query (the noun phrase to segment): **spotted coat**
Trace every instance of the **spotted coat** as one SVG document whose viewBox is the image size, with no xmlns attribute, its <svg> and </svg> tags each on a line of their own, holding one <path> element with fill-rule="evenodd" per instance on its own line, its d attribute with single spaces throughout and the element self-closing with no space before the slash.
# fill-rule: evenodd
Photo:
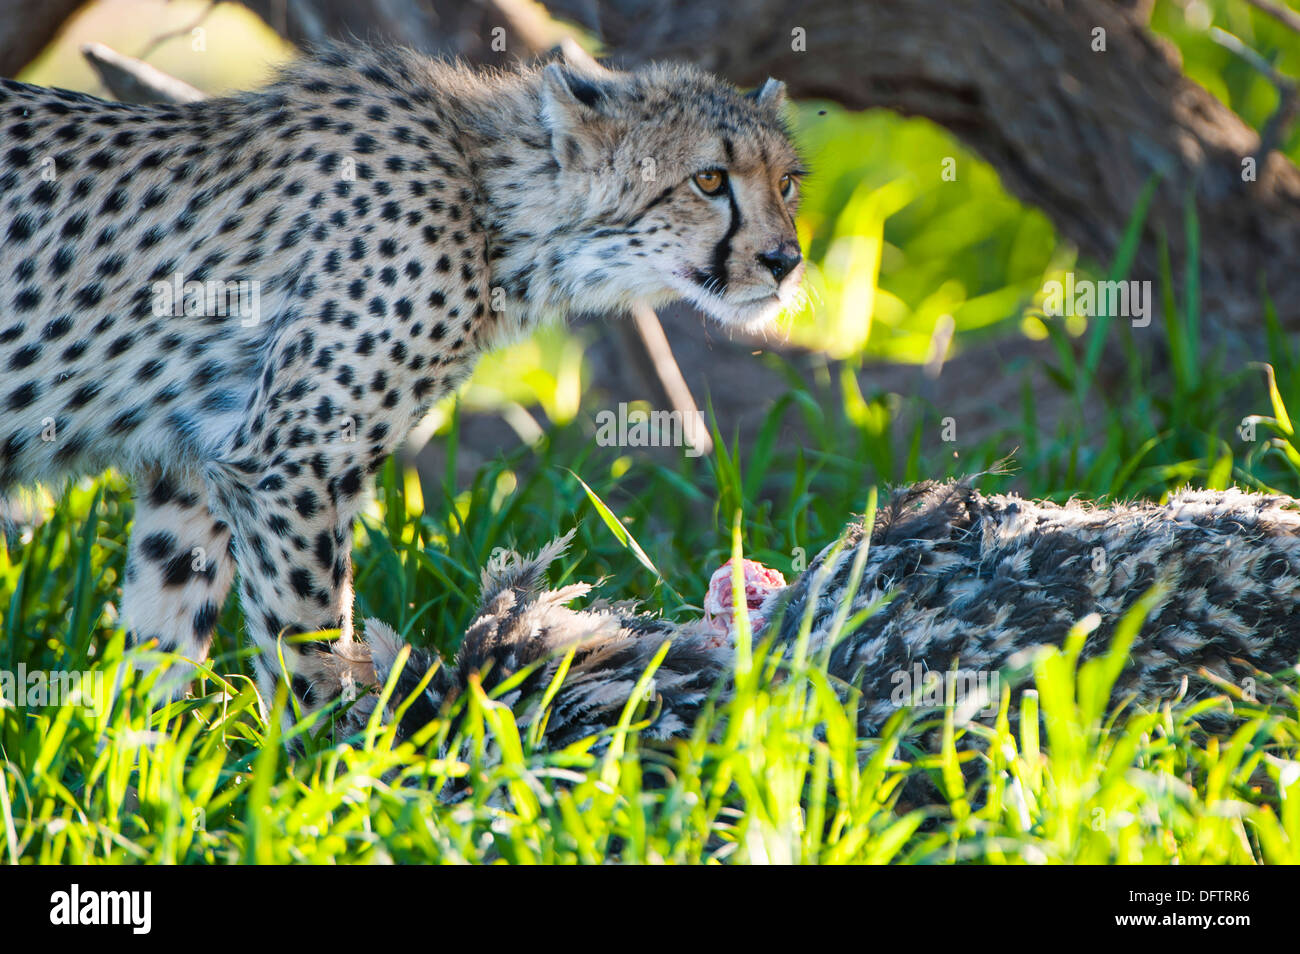
<svg viewBox="0 0 1300 954">
<path fill-rule="evenodd" d="M 792 219 L 801 168 L 781 116 L 782 86 L 772 80 L 748 96 L 697 70 L 656 65 L 631 74 L 559 63 L 507 72 L 479 72 L 401 52 L 332 46 L 305 58 L 261 91 L 179 105 L 126 105 L 0 80 L 0 490 L 117 466 L 137 484 L 136 515 L 124 585 L 124 614 L 132 637 L 202 660 L 235 570 L 262 689 L 269 697 L 280 673 L 278 637 L 338 628 L 340 639 L 281 647 L 294 691 L 309 711 L 374 678 L 365 647 L 352 639 L 351 531 L 368 479 L 432 403 L 465 380 L 478 354 L 552 316 L 689 297 L 719 321 L 762 323 L 792 298 L 801 270 Z M 167 678 L 183 686 L 183 665 Z"/>
<path fill-rule="evenodd" d="M 1115 682 L 1114 702 L 1132 693 L 1141 704 L 1221 692 L 1213 676 L 1264 702 L 1268 675 L 1296 666 L 1300 655 L 1300 502 L 1288 497 L 1232 491 L 1181 491 L 1163 505 L 1141 502 L 1096 506 L 1074 501 L 1066 505 L 979 493 L 970 481 L 919 484 L 894 491 L 881 507 L 869 538 L 856 520 L 789 585 L 770 594 L 759 614 L 771 620 L 754 637 L 790 657 L 801 643 L 807 659 L 823 659 L 837 685 L 854 691 L 861 734 L 875 736 L 902 705 L 930 704 L 925 674 L 956 668 L 961 674 L 1019 675 L 1038 646 L 1061 646 L 1074 625 L 1096 615 L 1079 653 L 1085 661 L 1109 649 L 1120 621 L 1155 585 L 1164 588 L 1131 645 L 1128 664 Z M 537 667 L 505 698 L 524 724 L 544 717 L 547 745 L 561 746 L 616 726 L 641 676 L 667 641 L 669 648 L 651 683 L 649 738 L 687 737 L 709 697 L 726 699 L 734 651 L 698 620 L 684 623 L 607 610 L 572 610 L 563 605 L 587 591 L 581 584 L 547 593 L 543 568 L 560 550 L 554 547 L 485 578 L 482 604 L 453 662 L 441 667 L 433 655 L 416 649 L 401 674 L 397 699 L 404 699 L 433 668 L 429 684 L 405 712 L 399 731 L 408 738 L 462 696 L 473 673 L 486 673 L 485 686 L 498 685 L 529 667 Z M 392 632 L 374 623 L 380 633 L 374 666 L 385 676 L 402 645 Z M 573 671 L 543 713 L 538 704 L 568 650 L 574 650 Z M 957 683 L 971 690 L 999 685 L 988 678 Z"/>
</svg>

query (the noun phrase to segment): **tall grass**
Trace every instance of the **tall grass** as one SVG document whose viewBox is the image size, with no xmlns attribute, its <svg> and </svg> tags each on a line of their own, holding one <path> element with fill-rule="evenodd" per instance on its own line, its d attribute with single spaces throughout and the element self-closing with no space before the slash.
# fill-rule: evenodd
<svg viewBox="0 0 1300 954">
<path fill-rule="evenodd" d="M 1291 684 L 1289 706 L 1267 709 L 1227 697 L 1190 706 L 1171 701 L 1149 710 L 1131 705 L 1109 713 L 1105 703 L 1145 607 L 1139 605 L 1120 628 L 1109 654 L 1079 663 L 1085 621 L 1060 648 L 1045 650 L 1031 662 L 1037 690 L 1014 695 L 1007 681 L 991 724 L 959 723 L 952 707 L 934 712 L 902 708 L 876 739 L 858 737 L 852 695 L 844 700 L 820 659 L 787 658 L 743 639 L 733 698 L 708 709 L 690 739 L 668 746 L 646 743 L 637 736 L 650 707 L 631 705 L 609 735 L 551 751 L 475 683 L 464 699 L 457 740 L 447 740 L 448 723 L 433 723 L 422 737 L 396 746 L 391 730 L 377 723 L 349 740 L 320 739 L 292 763 L 278 743 L 278 718 L 262 719 L 251 680 L 222 664 L 200 681 L 194 698 L 151 713 L 125 669 L 132 657 L 112 629 L 89 645 L 42 639 L 28 629 L 9 634 L 27 660 L 61 668 L 94 667 L 115 695 L 97 712 L 70 705 L 5 711 L 0 722 L 6 857 L 41 862 L 375 862 L 379 861 L 640 862 L 1199 862 L 1300 862 L 1300 695 Z M 94 512 L 95 494 L 74 494 L 64 505 L 64 529 L 24 548 L 37 561 L 50 544 L 78 549 L 113 528 Z M 1207 710 L 1230 707 L 1240 721 L 1228 737 L 1208 736 L 1197 723 Z M 907 781 L 920 773 L 934 779 L 934 804 L 900 804 Z M 911 739 L 933 727 L 943 736 L 937 751 L 920 751 Z M 732 544 L 739 553 L 743 526 L 737 522 Z M 1019 708 L 1018 730 L 1009 726 L 1012 705 Z"/>
<path fill-rule="evenodd" d="M 859 737 L 853 696 L 827 675 L 823 659 L 787 658 L 742 639 L 733 696 L 708 708 L 688 741 L 653 745 L 638 734 L 652 706 L 632 707 L 609 735 L 552 752 L 477 684 L 465 698 L 456 741 L 441 721 L 402 745 L 378 722 L 352 738 L 334 739 L 319 724 L 291 729 L 308 740 L 305 754 L 291 761 L 280 744 L 279 719 L 259 711 L 234 600 L 223 612 L 212 659 L 188 700 L 154 712 L 143 701 L 115 612 L 131 506 L 118 479 L 78 484 L 0 556 L 0 669 L 95 670 L 109 689 L 101 707 L 42 706 L 0 709 L 0 814 L 6 859 L 33 862 L 366 862 L 381 861 L 640 862 L 1074 862 L 1300 862 L 1300 696 L 1291 676 L 1285 705 L 1266 708 L 1229 694 L 1193 706 L 1173 699 L 1153 708 L 1104 706 L 1139 615 L 1125 621 L 1109 654 L 1080 664 L 1082 625 L 1070 639 L 1031 661 L 1035 690 L 1019 693 L 1005 680 L 995 719 L 963 724 L 953 710 L 901 709 L 876 739 Z M 715 431 L 716 455 L 661 466 L 595 449 L 578 421 L 484 467 L 463 490 L 424 494 L 391 462 L 377 479 L 376 505 L 359 527 L 356 560 L 357 617 L 383 617 L 414 641 L 449 653 L 473 610 L 478 572 L 498 547 L 525 549 L 576 525 L 577 541 L 552 580 L 606 578 L 603 593 L 643 596 L 649 608 L 684 618 L 693 614 L 711 569 L 740 552 L 791 573 L 859 510 L 873 486 L 913 466 L 929 477 L 944 473 L 924 455 L 900 460 L 889 406 L 851 393 L 840 413 L 822 414 L 817 396 L 797 389 L 773 405 L 754 445 L 743 451 Z M 1275 334 L 1270 373 L 1250 370 L 1260 438 L 1244 450 L 1213 390 L 1190 378 L 1170 394 L 1142 393 L 1108 406 L 1107 443 L 1099 450 L 1046 434 L 1015 477 L 1026 493 L 1157 494 L 1174 483 L 1227 481 L 1294 490 L 1300 459 L 1286 405 L 1296 397 L 1296 363 Z M 774 435 L 789 414 L 799 414 L 810 439 L 801 447 L 783 447 Z M 1201 726 L 1207 711 L 1232 708 L 1236 720 L 1222 737 Z M 967 467 L 989 466 L 1000 452 L 993 446 L 967 457 Z"/>
</svg>

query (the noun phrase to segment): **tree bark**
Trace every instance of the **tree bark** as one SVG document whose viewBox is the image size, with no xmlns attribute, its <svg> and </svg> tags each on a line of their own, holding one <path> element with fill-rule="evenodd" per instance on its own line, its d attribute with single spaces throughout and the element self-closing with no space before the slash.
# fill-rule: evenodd
<svg viewBox="0 0 1300 954">
<path fill-rule="evenodd" d="M 169 103 L 193 102 L 205 98 L 202 92 L 186 83 L 157 69 L 148 63 L 122 54 L 101 43 L 84 44 L 81 52 L 113 96 L 120 102 L 141 104 L 162 102 Z"/>
<path fill-rule="evenodd" d="M 351 37 L 371 43 L 403 45 L 429 54 L 455 56 L 480 65 L 503 65 L 508 58 L 527 58 L 553 45 L 562 34 L 529 0 L 241 0 L 279 33 L 295 45 L 304 46 Z"/>
<path fill-rule="evenodd" d="M 57 35 L 65 23 L 85 0 L 0 0 L 0 77 L 12 77 L 38 55 Z"/>
</svg>

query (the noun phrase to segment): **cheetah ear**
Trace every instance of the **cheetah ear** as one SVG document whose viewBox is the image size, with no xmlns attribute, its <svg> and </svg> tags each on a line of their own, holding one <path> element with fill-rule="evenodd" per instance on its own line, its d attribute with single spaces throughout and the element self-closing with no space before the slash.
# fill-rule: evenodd
<svg viewBox="0 0 1300 954">
<path fill-rule="evenodd" d="M 552 62 L 543 69 L 541 79 L 542 121 L 551 134 L 556 158 L 562 167 L 591 165 L 604 150 L 605 110 L 613 92 L 612 85 L 602 77 L 581 72 Z"/>
<path fill-rule="evenodd" d="M 566 37 L 550 51 L 550 59 L 568 66 L 579 72 L 584 73 L 593 78 L 608 78 L 612 76 L 612 72 L 603 66 L 571 37 Z"/>
<path fill-rule="evenodd" d="M 769 77 L 760 87 L 747 94 L 759 107 L 779 113 L 786 102 L 786 87 L 784 83 Z"/>
<path fill-rule="evenodd" d="M 599 113 L 612 91 L 605 79 L 609 72 L 597 67 L 605 76 L 553 62 L 545 67 L 542 74 L 542 96 L 544 116 L 549 121 L 562 119 L 569 115 L 579 120 L 592 118 Z"/>
</svg>

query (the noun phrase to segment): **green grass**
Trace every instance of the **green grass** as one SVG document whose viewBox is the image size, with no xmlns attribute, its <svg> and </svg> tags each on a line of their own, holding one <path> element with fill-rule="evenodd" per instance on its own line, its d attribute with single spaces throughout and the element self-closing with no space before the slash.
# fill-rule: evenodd
<svg viewBox="0 0 1300 954">
<path fill-rule="evenodd" d="M 1021 731 L 1008 730 L 1009 687 L 990 726 L 954 724 L 951 707 L 936 717 L 904 708 L 875 740 L 857 737 L 852 701 L 842 702 L 819 659 L 781 664 L 765 645 L 741 651 L 735 699 L 705 716 L 692 739 L 668 749 L 640 745 L 636 731 L 646 713 L 631 710 L 602 755 L 588 742 L 549 752 L 475 686 L 453 759 L 436 759 L 447 726 L 431 725 L 427 749 L 399 745 L 381 725 L 337 745 L 319 737 L 297 761 L 287 761 L 236 658 L 223 655 L 189 701 L 151 713 L 128 678 L 114 704 L 95 715 L 74 706 L 5 711 L 1 720 L 5 857 L 38 862 L 374 862 L 380 861 L 641 862 L 1013 862 L 1294 863 L 1300 860 L 1300 721 L 1294 704 L 1269 711 L 1238 700 L 1106 712 L 1104 699 L 1127 653 L 1123 629 L 1111 654 L 1078 665 L 1082 626 L 1072 639 L 1034 662 L 1037 690 L 1019 697 Z M 49 668 L 97 668 L 112 687 L 123 677 L 122 637 L 102 623 L 113 567 L 119 567 L 123 511 L 84 488 L 73 493 L 2 576 L 9 607 L 5 655 Z M 436 542 L 436 518 L 408 516 L 372 530 L 372 545 L 359 553 L 361 603 L 384 603 L 373 580 L 388 560 L 427 560 L 455 581 L 471 572 L 451 556 L 496 516 L 490 508 L 466 507 L 464 529 Z M 648 573 L 599 536 L 570 570 L 585 576 L 602 566 L 617 566 L 644 590 Z M 908 777 L 928 772 L 941 794 L 932 805 L 901 807 L 895 802 Z M 1224 739 L 1198 732 L 1198 717 L 1235 704 L 1239 725 Z M 469 583 L 463 578 L 426 617 L 465 620 Z M 907 740 L 928 720 L 942 731 L 938 751 L 923 751 Z M 472 781 L 471 797 L 452 806 L 438 795 L 452 778 Z M 689 593 L 701 576 L 669 571 L 674 586 Z M 575 498 L 569 501 L 587 531 L 599 525 Z M 85 569 L 35 578 L 49 564 Z"/>
<path fill-rule="evenodd" d="M 291 730 L 307 739 L 307 754 L 291 762 L 283 753 L 277 719 L 260 717 L 233 600 L 222 617 L 210 667 L 190 700 L 153 713 L 129 677 L 115 608 L 132 508 L 119 480 L 78 484 L 0 557 L 0 669 L 97 670 L 118 694 L 97 713 L 69 705 L 0 710 L 0 850 L 8 860 L 39 862 L 645 861 L 1294 863 L 1300 860 L 1300 698 L 1290 676 L 1289 705 L 1265 709 L 1228 693 L 1208 703 L 1106 708 L 1107 691 L 1126 655 L 1123 627 L 1111 655 L 1078 664 L 1083 630 L 1033 663 L 1037 692 L 1003 695 L 996 720 L 957 724 L 952 711 L 901 710 L 877 739 L 857 736 L 853 697 L 842 700 L 820 659 L 779 662 L 767 646 L 741 643 L 734 699 L 707 712 L 690 741 L 662 748 L 637 737 L 647 711 L 632 709 L 612 736 L 549 752 L 478 688 L 468 696 L 461 737 L 440 760 L 448 725 L 435 723 L 418 742 L 396 746 L 383 725 L 335 742 L 315 724 Z M 693 614 L 710 571 L 738 550 L 791 574 L 885 481 L 941 476 L 955 468 L 949 448 L 892 432 L 897 410 L 882 396 L 851 394 L 831 414 L 820 411 L 823 396 L 796 388 L 774 405 L 756 442 L 742 452 L 717 435 L 717 455 L 660 466 L 595 447 L 578 418 L 528 448 L 484 467 L 466 488 L 422 496 L 391 461 L 378 480 L 376 504 L 357 531 L 357 617 L 382 617 L 414 641 L 451 652 L 473 609 L 478 572 L 497 548 L 532 549 L 575 524 L 578 538 L 553 580 L 605 578 L 603 594 L 644 597 L 649 607 L 683 619 Z M 1295 356 L 1273 334 L 1272 375 L 1247 368 L 1240 381 L 1260 410 L 1256 442 L 1241 441 L 1221 383 L 1195 356 L 1165 389 L 1137 363 L 1130 394 L 1105 396 L 1104 444 L 1081 447 L 1067 421 L 1059 434 L 1038 433 L 1030 405 L 1005 437 L 1023 447 L 1016 474 L 985 479 L 1038 495 L 1155 496 L 1184 481 L 1297 489 L 1300 459 L 1285 404 L 1300 400 Z M 776 440 L 784 415 L 802 416 L 810 438 L 800 448 Z M 962 450 L 964 471 L 993 465 L 1003 443 Z M 1220 737 L 1199 726 L 1208 709 L 1236 711 L 1232 731 Z M 1086 361 L 1057 369 L 1067 393 L 1088 390 Z M 937 794 L 921 805 L 903 800 L 911 779 L 924 773 Z M 450 779 L 470 782 L 471 796 L 453 805 L 440 799 Z M 1169 325 L 1171 335 L 1192 341 L 1183 307 Z M 943 740 L 931 751 L 912 741 L 928 726 Z M 1018 732 L 1008 729 L 1011 704 L 1023 712 Z"/>
</svg>

